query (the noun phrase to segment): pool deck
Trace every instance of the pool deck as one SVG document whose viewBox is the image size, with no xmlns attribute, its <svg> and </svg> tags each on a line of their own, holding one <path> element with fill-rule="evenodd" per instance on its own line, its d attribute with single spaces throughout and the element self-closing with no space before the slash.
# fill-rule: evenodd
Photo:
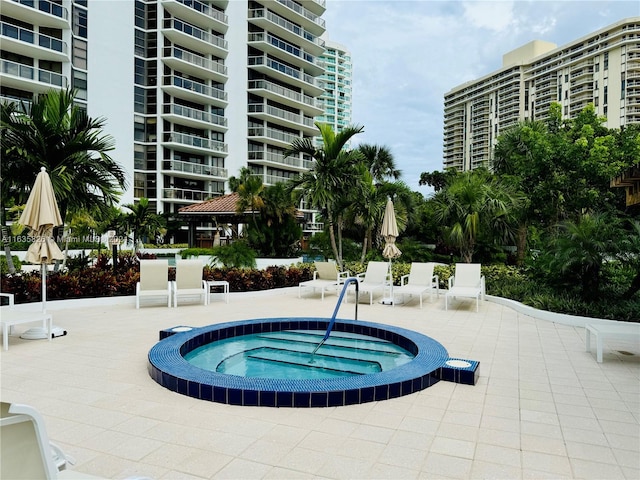
<svg viewBox="0 0 640 480">
<path fill-rule="evenodd" d="M 213 295 L 210 305 L 185 304 L 170 310 L 159 301 L 136 311 L 134 297 L 108 302 L 47 302 L 55 324 L 67 330 L 69 335 L 48 341 L 9 337 L 9 350 L 1 353 L 1 401 L 30 404 L 43 414 L 50 438 L 77 460 L 73 470 L 113 479 L 136 475 L 157 479 L 419 479 L 462 478 L 541 479 L 545 478 L 640 479 L 640 346 L 637 341 L 608 343 L 602 363 L 597 363 L 594 354 L 585 351 L 585 328 L 539 320 L 494 302 L 481 302 L 479 314 L 475 310 L 475 301 L 457 300 L 445 311 L 443 296 L 419 308 L 417 300 L 403 306 L 359 304 L 358 319 L 414 329 L 439 341 L 453 357 L 480 361 L 480 380 L 475 387 L 443 381 L 418 393 L 386 401 L 342 407 L 300 409 L 232 406 L 202 401 L 171 392 L 155 383 L 147 374 L 147 355 L 162 329 L 180 325 L 201 326 L 235 320 L 272 317 L 331 316 L 337 296 L 329 294 L 322 303 L 319 294 L 297 299 L 298 287 L 251 294 L 231 294 L 229 305 Z M 353 319 L 354 300 L 340 308 L 339 318 Z"/>
</svg>

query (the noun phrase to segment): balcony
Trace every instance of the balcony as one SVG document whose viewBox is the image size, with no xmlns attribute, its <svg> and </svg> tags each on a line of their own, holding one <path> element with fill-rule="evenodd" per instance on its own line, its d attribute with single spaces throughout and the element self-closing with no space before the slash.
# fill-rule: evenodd
<svg viewBox="0 0 640 480">
<path fill-rule="evenodd" d="M 303 231 L 308 232 L 320 232 L 324 230 L 324 223 L 318 222 L 308 222 L 304 224 Z"/>
<path fill-rule="evenodd" d="M 175 16 L 196 25 L 206 28 L 211 28 L 222 33 L 226 33 L 228 28 L 228 16 L 223 12 L 215 9 L 206 4 L 196 0 L 163 0 L 162 3 L 165 8 Z"/>
<path fill-rule="evenodd" d="M 163 79 L 163 90 L 174 96 L 199 103 L 204 103 L 223 107 L 227 107 L 227 93 L 223 90 L 217 89 L 195 81 L 181 77 L 175 76 L 165 76 Z"/>
<path fill-rule="evenodd" d="M 259 151 L 252 151 L 248 152 L 248 159 L 251 163 L 261 165 L 282 168 L 284 167 L 288 170 L 305 171 L 310 168 L 309 164 L 313 162 L 306 161 L 299 157 L 290 156 L 286 157 L 284 155 L 268 151 L 266 149 Z"/>
<path fill-rule="evenodd" d="M 248 114 L 254 117 L 295 129 L 300 129 L 311 136 L 315 136 L 319 134 L 319 130 L 315 127 L 313 118 L 308 117 L 290 112 L 286 110 L 268 105 L 260 104 L 250 104 L 248 107 Z"/>
<path fill-rule="evenodd" d="M 279 58 L 299 67 L 313 76 L 321 76 L 324 72 L 324 68 L 319 66 L 315 57 L 297 46 L 284 41 L 272 35 L 262 32 L 257 33 L 248 33 L 248 43 L 257 49 L 270 54 L 277 58 Z"/>
<path fill-rule="evenodd" d="M 265 30 L 273 33 L 286 40 L 300 44 L 312 55 L 319 56 L 323 54 L 325 49 L 325 41 L 296 24 L 276 14 L 265 8 L 257 8 L 249 10 L 249 18 L 250 22 Z"/>
<path fill-rule="evenodd" d="M 317 116 L 322 114 L 324 110 L 321 104 L 321 100 L 295 91 L 265 80 L 254 80 L 249 81 L 248 88 L 250 92 L 261 96 L 295 108 L 299 108 L 311 116 Z"/>
<path fill-rule="evenodd" d="M 212 129 L 223 132 L 227 130 L 227 118 L 223 116 L 213 114 L 203 110 L 200 110 L 176 104 L 165 104 L 163 108 L 163 119 L 176 123 L 202 129 Z"/>
<path fill-rule="evenodd" d="M 177 19 L 165 19 L 163 23 L 163 35 L 172 42 L 180 44 L 195 51 L 210 53 L 223 58 L 227 57 L 228 49 L 227 41 L 222 37 L 217 36 L 199 28 Z"/>
<path fill-rule="evenodd" d="M 315 35 L 320 36 L 324 33 L 326 26 L 326 22 L 320 16 L 325 9 L 319 6 L 318 2 L 314 0 L 304 3 L 314 10 L 308 9 L 291 0 L 277 0 L 269 3 L 269 8 L 287 18 L 291 18 L 297 23 L 301 25 Z"/>
<path fill-rule="evenodd" d="M 289 182 L 292 178 L 280 176 L 264 174 L 252 174 L 251 176 L 255 177 L 260 178 L 265 186 L 269 186 L 274 185 L 278 183 L 285 183 Z"/>
<path fill-rule="evenodd" d="M 201 137 L 175 132 L 165 133 L 164 141 L 163 143 L 170 148 L 172 147 L 182 151 L 188 151 L 201 154 L 222 154 L 226 155 L 228 149 L 225 143 Z"/>
<path fill-rule="evenodd" d="M 284 82 L 292 84 L 302 89 L 315 96 L 321 96 L 324 92 L 323 85 L 311 75 L 270 58 L 265 54 L 260 56 L 252 56 L 248 58 L 248 66 L 260 72 L 278 79 Z"/>
<path fill-rule="evenodd" d="M 1 65 L 0 74 L 2 74 L 2 85 L 16 88 L 32 90 L 39 93 L 43 93 L 52 87 L 67 88 L 67 78 L 60 74 L 7 60 L 2 60 Z M 26 81 L 29 85 L 24 85 Z"/>
<path fill-rule="evenodd" d="M 163 50 L 163 62 L 173 69 L 187 74 L 191 74 L 204 79 L 212 79 L 221 83 L 225 83 L 228 79 L 227 74 L 227 68 L 223 63 L 214 61 L 206 57 L 193 54 L 177 47 L 168 47 Z"/>
<path fill-rule="evenodd" d="M 212 177 L 216 177 L 217 180 L 226 180 L 228 172 L 225 168 L 187 162 L 176 160 L 171 160 L 169 161 L 164 161 L 163 166 L 165 173 L 188 178 Z"/>
<path fill-rule="evenodd" d="M 202 202 L 219 194 L 215 192 L 207 192 L 198 190 L 194 190 L 177 188 L 164 188 L 162 191 L 162 197 L 164 201 L 171 202 Z"/>
<path fill-rule="evenodd" d="M 69 28 L 70 24 L 69 13 L 68 9 L 56 3 L 46 0 L 12 0 L 2 2 L 2 14 L 8 16 L 16 18 L 20 18 L 30 23 L 55 28 Z"/>
<path fill-rule="evenodd" d="M 248 136 L 256 140 L 261 141 L 279 146 L 283 148 L 288 148 L 294 140 L 303 138 L 302 137 L 269 127 L 248 127 Z"/>
<path fill-rule="evenodd" d="M 11 51 L 28 57 L 56 62 L 63 62 L 69 60 L 67 43 L 59 39 L 42 34 L 5 22 L 0 22 L 0 30 L 3 47 L 3 49 Z"/>
</svg>

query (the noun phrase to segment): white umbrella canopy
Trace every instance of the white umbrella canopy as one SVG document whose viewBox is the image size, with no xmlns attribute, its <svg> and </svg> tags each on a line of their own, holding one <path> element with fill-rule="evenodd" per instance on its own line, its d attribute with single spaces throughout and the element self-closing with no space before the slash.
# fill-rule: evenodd
<svg viewBox="0 0 640 480">
<path fill-rule="evenodd" d="M 402 253 L 395 243 L 398 233 L 397 223 L 395 213 L 394 206 L 391 198 L 388 198 L 383 218 L 381 229 L 381 234 L 385 240 L 385 244 L 382 255 L 389 260 L 389 275 L 391 279 L 390 290 L 391 299 L 383 299 L 383 304 L 393 304 L 393 296 L 392 261 L 393 258 L 398 258 Z"/>
<path fill-rule="evenodd" d="M 386 205 L 381 228 L 381 234 L 385 240 L 385 246 L 382 253 L 384 257 L 389 259 L 398 258 L 402 253 L 395 244 L 395 241 L 398 235 L 398 230 L 394 207 L 392 200 L 389 198 Z"/>
<path fill-rule="evenodd" d="M 25 259 L 30 262 L 41 264 L 42 276 L 42 304 L 43 312 L 46 312 L 46 265 L 65 258 L 53 238 L 53 228 L 63 224 L 49 175 L 43 166 L 37 176 L 23 212 L 18 222 L 30 228 L 34 240 L 27 252 Z"/>
</svg>

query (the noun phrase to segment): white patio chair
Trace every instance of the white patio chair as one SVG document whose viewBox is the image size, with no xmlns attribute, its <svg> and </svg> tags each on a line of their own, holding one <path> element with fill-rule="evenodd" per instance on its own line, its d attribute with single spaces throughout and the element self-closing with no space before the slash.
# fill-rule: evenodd
<svg viewBox="0 0 640 480">
<path fill-rule="evenodd" d="M 431 262 L 427 263 L 413 262 L 410 268 L 410 273 L 401 277 L 401 285 L 398 287 L 394 287 L 394 295 L 402 295 L 404 300 L 405 295 L 416 296 L 419 298 L 421 309 L 423 304 L 423 295 L 428 292 L 432 301 L 434 290 L 439 297 L 439 280 L 438 276 L 433 274 L 435 264 Z"/>
<path fill-rule="evenodd" d="M 380 291 L 383 295 L 386 288 L 390 287 L 391 283 L 389 271 L 389 265 L 387 262 L 375 261 L 370 261 L 365 272 L 357 275 L 359 290 L 360 293 L 368 293 L 370 306 L 373 302 L 373 297 L 375 292 Z M 352 286 L 349 291 L 355 291 L 355 286 Z"/>
<path fill-rule="evenodd" d="M 173 284 L 174 307 L 178 307 L 178 296 L 200 296 L 203 304 L 207 304 L 208 287 L 206 282 L 203 278 L 203 264 L 201 260 L 197 259 L 192 259 L 188 260 L 177 260 L 176 265 L 176 278 Z"/>
<path fill-rule="evenodd" d="M 448 281 L 449 287 L 445 295 L 445 309 L 448 310 L 448 301 L 450 297 L 464 297 L 476 299 L 476 311 L 479 311 L 479 300 L 481 297 L 484 302 L 485 296 L 485 277 L 481 275 L 481 264 L 457 263 L 455 269 L 455 275 L 450 277 Z"/>
<path fill-rule="evenodd" d="M 301 298 L 301 294 L 302 288 L 310 288 L 315 291 L 316 287 L 321 290 L 321 298 L 324 300 L 325 291 L 337 290 L 338 286 L 343 284 L 345 279 L 349 276 L 349 271 L 339 272 L 335 262 L 314 262 L 315 270 L 313 273 L 313 279 L 299 283 L 299 288 L 298 297 Z"/>
<path fill-rule="evenodd" d="M 167 259 L 156 259 L 154 260 L 140 260 L 140 279 L 136 286 L 136 308 L 140 309 L 140 299 L 143 297 L 158 297 L 167 296 L 167 306 L 171 307 L 171 284 L 168 279 L 169 267 Z"/>
</svg>

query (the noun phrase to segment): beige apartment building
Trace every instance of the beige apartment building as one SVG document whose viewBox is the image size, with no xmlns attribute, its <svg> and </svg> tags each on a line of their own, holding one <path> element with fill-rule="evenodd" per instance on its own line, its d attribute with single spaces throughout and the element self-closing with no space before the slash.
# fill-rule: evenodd
<svg viewBox="0 0 640 480">
<path fill-rule="evenodd" d="M 536 40 L 505 54 L 502 68 L 478 79 L 457 86 L 444 95 L 444 138 L 443 167 L 465 171 L 488 165 L 498 136 L 508 128 L 526 119 L 537 120 L 546 118 L 552 101 L 561 104 L 564 118 L 574 118 L 589 102 L 594 105 L 598 114 L 607 118 L 606 127 L 615 128 L 640 122 L 640 17 L 632 17 L 613 24 L 560 47 L 552 43 Z"/>
</svg>

